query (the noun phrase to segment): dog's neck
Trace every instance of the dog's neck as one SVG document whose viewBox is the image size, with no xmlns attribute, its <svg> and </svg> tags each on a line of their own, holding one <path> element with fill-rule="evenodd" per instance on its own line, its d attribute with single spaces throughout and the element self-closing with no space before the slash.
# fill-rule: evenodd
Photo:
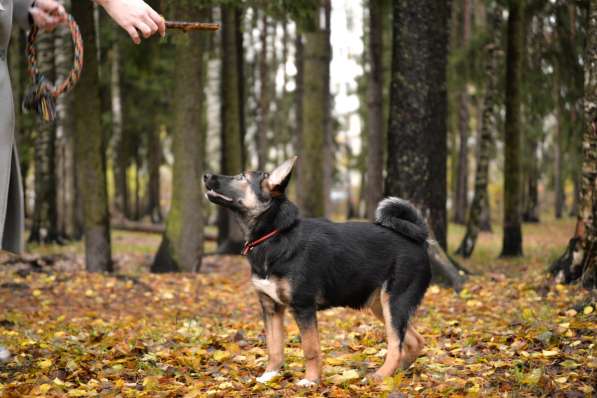
<svg viewBox="0 0 597 398">
<path fill-rule="evenodd" d="M 251 222 L 245 224 L 245 240 L 251 241 L 259 238 L 269 233 L 275 229 L 281 232 L 293 227 L 299 219 L 298 207 L 284 197 L 274 198 L 271 205 L 264 213 L 260 215 Z"/>
</svg>

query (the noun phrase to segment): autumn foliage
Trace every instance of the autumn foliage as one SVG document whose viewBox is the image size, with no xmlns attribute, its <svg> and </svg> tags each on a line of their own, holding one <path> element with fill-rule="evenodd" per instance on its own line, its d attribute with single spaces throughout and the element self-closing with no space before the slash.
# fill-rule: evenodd
<svg viewBox="0 0 597 398">
<path fill-rule="evenodd" d="M 248 264 L 240 257 L 213 256 L 206 258 L 202 273 L 153 275 L 138 269 L 147 259 L 141 254 L 135 256 L 130 234 L 116 238 L 119 275 L 81 273 L 82 257 L 70 254 L 54 257 L 51 264 L 43 256 L 33 255 L 24 259 L 37 266 L 5 256 L 0 259 L 0 341 L 14 354 L 8 362 L 0 364 L 0 395 L 7 397 L 37 396 L 164 397 L 330 396 L 335 397 L 422 396 L 543 396 L 547 395 L 586 396 L 594 393 L 596 312 L 586 291 L 574 285 L 552 285 L 544 276 L 545 243 L 554 241 L 563 247 L 571 222 L 546 224 L 524 232 L 533 239 L 524 260 L 495 260 L 501 237 L 481 234 L 478 253 L 467 265 L 476 271 L 460 293 L 432 285 L 414 321 L 427 342 L 424 353 L 410 369 L 375 385 L 361 380 L 383 362 L 385 343 L 383 326 L 369 313 L 335 308 L 319 314 L 324 361 L 324 382 L 313 391 L 295 386 L 304 371 L 298 329 L 293 322 L 287 321 L 286 367 L 281 377 L 266 385 L 254 383 L 266 363 L 265 343 L 259 305 L 251 286 Z"/>
</svg>

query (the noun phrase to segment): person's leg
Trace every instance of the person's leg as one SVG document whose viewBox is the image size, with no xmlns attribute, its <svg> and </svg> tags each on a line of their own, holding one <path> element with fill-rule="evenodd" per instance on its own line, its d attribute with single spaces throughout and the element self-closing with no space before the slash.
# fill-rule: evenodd
<svg viewBox="0 0 597 398">
<path fill-rule="evenodd" d="M 9 187 L 7 199 L 6 215 L 4 227 L 4 232 L 2 236 L 2 248 L 15 253 L 23 252 L 23 196 L 18 159 L 15 148 L 13 148 L 11 164 L 11 170 L 9 182 Z"/>
</svg>

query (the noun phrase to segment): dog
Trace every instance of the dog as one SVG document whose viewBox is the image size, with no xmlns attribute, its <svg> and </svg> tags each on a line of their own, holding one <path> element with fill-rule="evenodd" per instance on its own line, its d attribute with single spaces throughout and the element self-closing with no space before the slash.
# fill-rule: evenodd
<svg viewBox="0 0 597 398">
<path fill-rule="evenodd" d="M 430 282 L 431 274 L 430 262 L 427 252 L 428 226 L 416 208 L 407 201 L 393 197 L 384 199 L 377 207 L 375 223 L 361 222 L 334 223 L 325 219 L 301 218 L 297 207 L 288 200 L 285 193 L 296 161 L 295 157 L 286 161 L 270 173 L 260 171 L 243 173 L 235 176 L 208 174 L 203 175 L 207 199 L 215 204 L 232 210 L 237 216 L 244 230 L 246 239 L 242 254 L 247 256 L 251 266 L 252 281 L 262 308 L 268 354 L 267 368 L 257 381 L 264 384 L 277 376 L 284 363 L 284 317 L 286 309 L 290 310 L 299 328 L 306 369 L 304 378 L 297 383 L 301 386 L 311 386 L 320 382 L 322 362 L 316 315 L 317 311 L 333 307 L 368 308 L 384 323 L 388 346 L 384 364 L 372 375 L 375 380 L 394 375 L 398 367 L 407 368 L 417 359 L 425 341 L 408 321 L 421 301 Z"/>
</svg>

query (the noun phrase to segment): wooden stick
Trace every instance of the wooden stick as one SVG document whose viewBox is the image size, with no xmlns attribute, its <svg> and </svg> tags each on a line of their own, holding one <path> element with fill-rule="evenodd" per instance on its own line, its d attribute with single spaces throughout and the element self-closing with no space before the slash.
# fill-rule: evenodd
<svg viewBox="0 0 597 398">
<path fill-rule="evenodd" d="M 214 23 L 193 22 L 177 21 L 166 21 L 166 29 L 176 29 L 183 30 L 184 32 L 200 30 L 216 31 L 220 29 L 220 24 Z"/>
</svg>

